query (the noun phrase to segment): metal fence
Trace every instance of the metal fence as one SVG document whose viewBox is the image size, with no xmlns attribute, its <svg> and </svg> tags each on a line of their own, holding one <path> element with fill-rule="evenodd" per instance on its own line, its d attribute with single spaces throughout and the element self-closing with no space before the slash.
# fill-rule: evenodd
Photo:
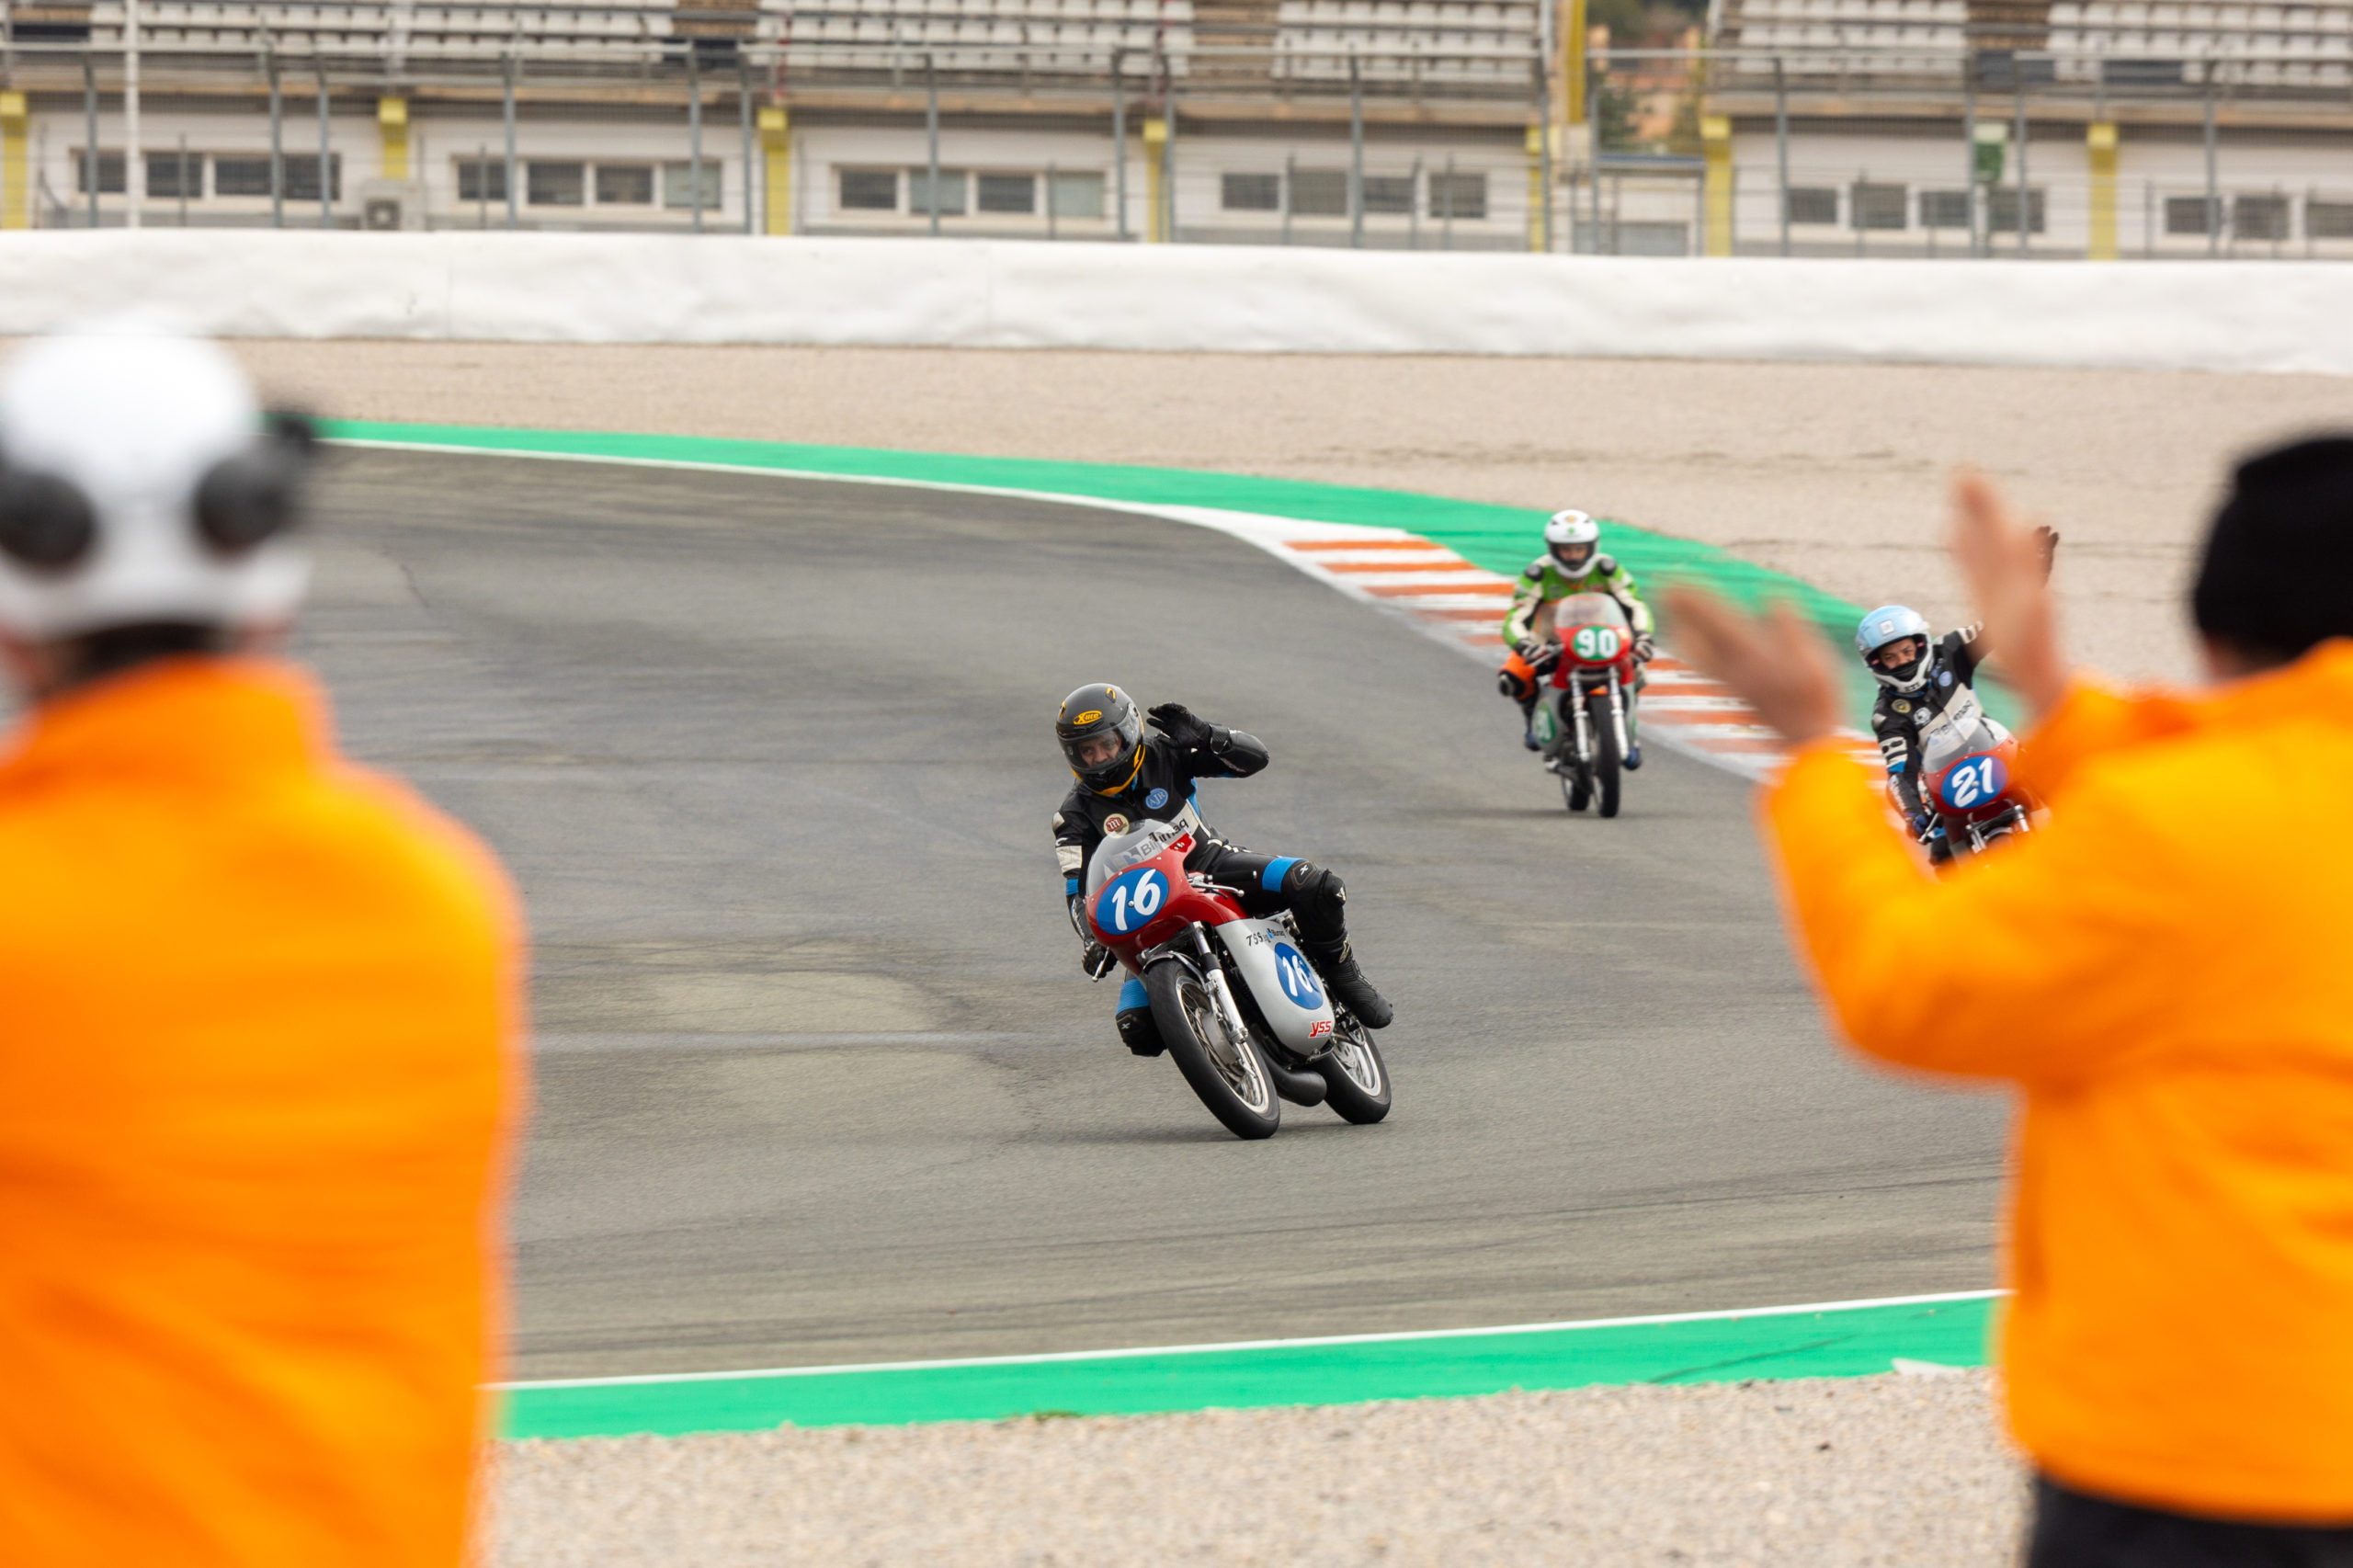
<svg viewBox="0 0 2353 1568">
<path fill-rule="evenodd" d="M 2179 28 L 2159 39 L 2094 28 L 2063 4 L 2037 39 L 1918 22 L 1905 0 L 1862 0 L 1805 32 L 1800 0 L 1733 3 L 1711 47 L 1593 51 L 1568 92 L 1545 6 L 1471 0 L 1283 0 L 1252 22 L 1183 0 L 914 0 L 902 8 L 742 6 L 308 5 L 0 0 L 0 225 L 246 225 L 895 234 L 1675 255 L 2273 256 L 2353 256 L 2353 31 L 2297 36 Z"/>
</svg>

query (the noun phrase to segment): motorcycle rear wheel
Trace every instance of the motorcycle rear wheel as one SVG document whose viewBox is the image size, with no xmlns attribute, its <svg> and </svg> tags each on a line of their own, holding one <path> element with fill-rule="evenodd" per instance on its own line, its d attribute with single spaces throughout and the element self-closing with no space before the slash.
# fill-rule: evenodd
<svg viewBox="0 0 2353 1568">
<path fill-rule="evenodd" d="M 1237 1043 L 1229 1042 L 1206 986 L 1186 963 L 1172 958 L 1152 965 L 1143 975 L 1154 1020 L 1183 1075 L 1206 1108 L 1239 1139 L 1256 1140 L 1271 1136 L 1280 1125 L 1280 1099 L 1255 1042 L 1245 1038 Z"/>
<path fill-rule="evenodd" d="M 1327 1085 L 1326 1102 L 1345 1119 L 1358 1126 L 1380 1122 L 1392 1108 L 1392 1085 L 1384 1062 L 1370 1032 L 1353 1017 L 1341 1019 L 1335 1027 L 1336 1044 L 1316 1064 Z"/>
<path fill-rule="evenodd" d="M 1587 711 L 1593 733 L 1595 752 L 1594 765 L 1600 817 L 1612 819 L 1620 813 L 1621 762 L 1607 690 L 1597 689 L 1586 698 Z"/>
</svg>

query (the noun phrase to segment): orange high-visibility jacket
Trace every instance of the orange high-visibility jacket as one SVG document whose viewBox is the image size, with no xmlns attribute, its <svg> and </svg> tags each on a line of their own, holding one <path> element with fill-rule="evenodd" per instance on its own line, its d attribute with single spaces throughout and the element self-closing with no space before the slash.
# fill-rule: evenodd
<svg viewBox="0 0 2353 1568">
<path fill-rule="evenodd" d="M 2332 642 L 2287 668 L 2202 696 L 2126 699 L 2078 686 L 2025 745 L 2020 772 L 2052 807 L 2049 826 L 1933 880 L 1906 849 L 1862 769 L 1834 742 L 1808 748 L 1764 803 L 1794 922 L 1839 1026 L 1865 1052 L 1914 1069 L 2016 1082 L 2024 1096 L 2007 1241 L 2003 1357 L 2014 1433 L 2044 1471 L 2078 1490 L 2182 1512 L 2285 1521 L 2353 1522 L 2353 642 Z"/>
<path fill-rule="evenodd" d="M 301 674 L 263 661 L 188 658 L 140 668 L 41 706 L 0 770 L 0 1560 L 40 1567 L 455 1568 L 461 1557 L 488 1345 L 500 1322 L 506 1151 L 518 1108 L 514 1054 L 520 1027 L 519 915 L 502 872 L 472 838 L 407 791 L 337 758 L 319 695 Z"/>
</svg>

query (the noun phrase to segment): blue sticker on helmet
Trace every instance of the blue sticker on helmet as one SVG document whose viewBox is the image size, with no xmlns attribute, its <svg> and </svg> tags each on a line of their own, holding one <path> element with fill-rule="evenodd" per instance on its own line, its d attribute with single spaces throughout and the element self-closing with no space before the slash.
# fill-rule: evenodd
<svg viewBox="0 0 2353 1568">
<path fill-rule="evenodd" d="M 1324 996 L 1313 968 L 1302 955 L 1288 943 L 1277 942 L 1273 948 L 1279 980 L 1287 997 L 1302 1009 L 1313 1010 L 1323 1006 Z"/>
<path fill-rule="evenodd" d="M 1166 804 L 1169 798 L 1166 789 L 1155 787 L 1145 796 L 1144 802 L 1148 809 L 1158 810 Z"/>
</svg>

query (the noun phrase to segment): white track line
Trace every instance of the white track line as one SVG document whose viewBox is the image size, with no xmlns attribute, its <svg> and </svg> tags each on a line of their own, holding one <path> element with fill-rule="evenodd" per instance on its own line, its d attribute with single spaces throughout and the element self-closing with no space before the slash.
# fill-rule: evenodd
<svg viewBox="0 0 2353 1568">
<path fill-rule="evenodd" d="M 1972 1290 L 1739 1309 L 1468 1328 L 1120 1348 L 996 1357 L 760 1369 L 726 1371 L 646 1374 L 506 1382 L 485 1385 L 498 1391 L 613 1387 L 741 1380 L 798 1378 L 873 1372 L 1052 1364 L 1148 1357 L 1404 1343 L 1727 1321 L 1847 1312 L 1886 1307 L 1953 1303 L 1995 1299 L 2008 1293 L 2002 1290 Z"/>
</svg>

